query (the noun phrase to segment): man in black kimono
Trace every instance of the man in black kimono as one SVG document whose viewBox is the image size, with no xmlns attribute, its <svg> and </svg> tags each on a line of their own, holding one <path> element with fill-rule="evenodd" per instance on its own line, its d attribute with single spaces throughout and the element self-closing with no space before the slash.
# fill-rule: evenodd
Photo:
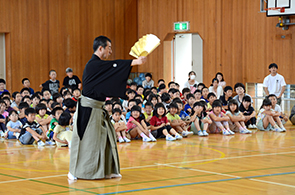
<svg viewBox="0 0 295 195">
<path fill-rule="evenodd" d="M 96 37 L 93 45 L 94 53 L 86 65 L 83 74 L 82 80 L 83 88 L 82 95 L 77 104 L 76 116 L 74 124 L 70 155 L 70 172 L 67 174 L 69 179 L 74 180 L 78 178 L 85 179 L 97 179 L 117 177 L 121 177 L 120 172 L 119 160 L 117 150 L 115 131 L 110 121 L 107 111 L 103 109 L 104 103 L 107 97 L 118 97 L 125 98 L 125 93 L 127 80 L 133 65 L 140 65 L 146 63 L 146 57 L 140 57 L 134 60 L 123 60 L 105 61 L 112 53 L 111 44 L 111 40 L 104 36 Z"/>
</svg>

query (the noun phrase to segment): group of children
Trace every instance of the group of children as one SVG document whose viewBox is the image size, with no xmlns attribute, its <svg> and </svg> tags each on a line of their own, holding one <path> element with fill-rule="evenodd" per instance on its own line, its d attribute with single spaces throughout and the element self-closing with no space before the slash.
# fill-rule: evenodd
<svg viewBox="0 0 295 195">
<path fill-rule="evenodd" d="M 225 85 L 222 74 L 218 73 L 212 82 L 213 87 L 208 88 L 202 83 L 196 85 L 193 94 L 190 88 L 184 88 L 180 93 L 178 84 L 172 81 L 168 83 L 168 90 L 166 87 L 165 82 L 162 78 L 158 82 L 158 88 L 152 85 L 145 85 L 144 87 L 135 83 L 131 83 L 130 88 L 126 90 L 127 100 L 111 99 L 107 101 L 106 108 L 110 114 L 120 143 L 125 142 L 130 142 L 131 139 L 141 139 L 144 141 L 156 141 L 157 138 L 165 138 L 170 141 L 181 139 L 195 133 L 200 136 L 207 136 L 212 133 L 220 133 L 224 135 L 232 135 L 236 133 L 247 134 L 253 133 L 250 129 L 258 129 L 262 131 L 272 130 L 278 132 L 285 132 L 286 130 L 283 124 L 288 120 L 288 116 L 284 115 L 277 104 L 277 99 L 275 95 L 270 95 L 264 100 L 256 119 L 256 113 L 252 105 L 252 100 L 251 96 L 245 93 L 245 87 L 242 83 L 238 83 L 233 87 L 237 95 L 232 98 L 233 88 Z M 147 73 L 148 81 L 151 82 L 151 75 Z M 219 82 L 223 85 L 218 86 Z M 222 88 L 222 94 L 219 92 Z M 219 99 L 216 93 L 218 93 Z"/>
<path fill-rule="evenodd" d="M 238 83 L 233 87 L 237 95 L 232 97 L 233 91 L 232 87 L 226 86 L 221 73 L 218 73 L 212 81 L 212 87 L 208 88 L 202 83 L 194 86 L 193 94 L 190 88 L 184 88 L 180 93 L 178 84 L 172 81 L 168 83 L 168 90 L 166 87 L 165 82 L 162 78 L 158 82 L 158 88 L 155 87 L 150 72 L 146 76 L 146 81 L 143 86 L 135 84 L 134 81 L 126 91 L 127 100 L 123 100 L 116 98 L 108 99 L 105 103 L 105 108 L 108 112 L 117 135 L 118 143 L 129 142 L 133 139 L 141 139 L 145 142 L 155 141 L 159 138 L 164 138 L 169 141 L 179 140 L 194 134 L 201 136 L 207 136 L 213 133 L 221 133 L 224 135 L 232 135 L 238 132 L 242 134 L 252 133 L 251 129 L 258 129 L 263 131 L 274 130 L 272 131 L 283 132 L 286 130 L 283 124 L 288 120 L 288 116 L 282 114 L 275 95 L 270 95 L 264 100 L 256 120 L 256 113 L 252 105 L 252 97 L 245 93 L 245 88 L 242 83 Z M 0 128 L 1 135 L 8 139 L 18 139 L 23 144 L 31 144 L 35 142 L 40 146 L 48 145 L 69 146 L 70 148 L 71 142 L 73 116 L 75 112 L 76 103 L 81 93 L 79 88 L 64 87 L 58 92 L 53 92 L 45 88 L 42 92 L 34 92 L 30 87 L 28 79 L 23 79 L 24 88 L 19 92 L 14 92 L 10 98 L 10 93 L 5 89 L 5 81 L 0 78 L 0 91 L 1 95 L 0 106 Z M 50 75 L 54 78 L 54 71 L 50 71 Z M 218 100 L 216 96 L 220 96 Z"/>
<path fill-rule="evenodd" d="M 20 92 L 16 91 L 11 94 L 5 89 L 5 80 L 0 78 L 0 131 L 1 137 L 4 137 L 8 139 L 18 139 L 22 144 L 27 145 L 35 143 L 39 146 L 49 145 L 66 146 L 70 147 L 71 143 L 73 118 L 76 108 L 76 103 L 81 94 L 80 88 L 74 88 L 70 86 L 65 86 L 59 91 L 53 93 L 50 89 L 44 88 L 40 91 L 35 92 L 30 86 L 29 79 L 25 78 L 22 82 L 24 86 Z M 56 71 L 51 71 L 50 75 L 52 75 Z M 48 85 L 52 87 L 54 85 Z"/>
</svg>

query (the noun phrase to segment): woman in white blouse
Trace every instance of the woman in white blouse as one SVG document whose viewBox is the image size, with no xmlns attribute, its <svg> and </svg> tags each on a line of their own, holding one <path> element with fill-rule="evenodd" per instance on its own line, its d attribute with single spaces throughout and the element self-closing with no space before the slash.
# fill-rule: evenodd
<svg viewBox="0 0 295 195">
<path fill-rule="evenodd" d="M 191 93 L 195 93 L 193 92 L 197 89 L 197 85 L 200 84 L 195 80 L 196 78 L 196 73 L 194 71 L 190 71 L 188 75 L 189 79 L 188 80 L 184 85 L 184 88 L 189 88 L 191 91 Z"/>
<path fill-rule="evenodd" d="M 209 92 L 213 92 L 216 96 L 218 100 L 222 94 L 223 96 L 223 89 L 220 85 L 219 87 L 219 83 L 218 79 L 214 78 L 213 77 L 212 84 L 209 88 Z"/>
</svg>

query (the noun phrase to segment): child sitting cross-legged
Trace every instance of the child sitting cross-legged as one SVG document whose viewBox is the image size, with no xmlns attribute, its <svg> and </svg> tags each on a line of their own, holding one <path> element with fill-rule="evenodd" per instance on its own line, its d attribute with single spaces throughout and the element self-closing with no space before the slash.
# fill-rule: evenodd
<svg viewBox="0 0 295 195">
<path fill-rule="evenodd" d="M 19 138 L 19 140 L 22 144 L 26 145 L 33 144 L 35 140 L 36 141 L 38 146 L 51 145 L 53 145 L 56 144 L 50 141 L 46 141 L 45 143 L 42 141 L 47 139 L 45 130 L 44 130 L 42 126 L 36 122 L 35 121 L 35 117 L 36 113 L 35 109 L 31 108 L 27 108 L 25 111 L 25 116 L 26 114 L 27 121 L 24 125 L 21 131 Z"/>
<path fill-rule="evenodd" d="M 174 128 L 177 132 L 181 133 L 183 137 L 186 137 L 193 134 L 193 132 L 191 132 L 187 131 L 187 127 L 185 122 L 181 120 L 180 116 L 177 114 L 178 110 L 178 106 L 177 103 L 173 102 L 169 105 L 169 112 L 166 116 L 172 128 Z"/>
<path fill-rule="evenodd" d="M 153 114 L 154 115 L 151 119 L 150 122 L 152 134 L 157 138 L 167 137 L 166 138 L 166 140 L 169 141 L 173 141 L 177 139 L 182 139 L 182 136 L 177 133 L 170 125 L 166 116 L 166 111 L 165 106 L 161 103 L 157 103 L 154 109 Z M 174 135 L 175 137 L 171 136 Z"/>
<path fill-rule="evenodd" d="M 263 100 L 262 105 L 259 111 L 257 119 L 257 128 L 262 131 L 267 131 L 272 130 L 278 132 L 285 132 L 286 130 L 281 121 L 279 117 L 280 114 L 275 112 L 274 111 L 272 108 L 272 104 L 270 100 L 267 98 Z M 277 125 L 276 123 L 277 121 Z"/>
<path fill-rule="evenodd" d="M 46 114 L 47 108 L 45 104 L 41 103 L 37 104 L 37 105 L 35 109 L 36 109 L 36 122 L 37 122 L 43 127 L 45 131 L 48 131 L 48 126 L 50 123 L 52 119 L 50 116 L 51 115 Z"/>
<path fill-rule="evenodd" d="M 141 136 L 143 141 L 146 142 L 152 141 L 156 141 L 156 140 L 153 135 L 149 132 L 148 128 L 144 120 L 144 115 L 141 114 L 141 110 L 140 106 L 134 105 L 131 109 L 131 115 L 127 123 L 128 133 L 130 134 L 131 138 L 136 138 L 139 136 Z"/>
<path fill-rule="evenodd" d="M 145 112 L 143 113 L 145 117 L 145 121 L 148 122 L 149 122 L 153 115 L 153 104 L 150 102 L 146 102 L 145 105 L 144 110 Z"/>
<path fill-rule="evenodd" d="M 53 117 L 51 121 L 50 122 L 50 127 L 48 133 L 47 131 L 47 136 L 49 139 L 53 139 L 54 132 L 53 131 L 54 129 L 58 124 L 59 119 L 60 115 L 65 111 L 60 107 L 58 106 L 54 108 L 51 113 L 52 117 Z"/>
<path fill-rule="evenodd" d="M 233 130 L 237 130 L 238 127 L 238 131 L 242 134 L 247 134 L 252 133 L 251 131 L 247 129 L 244 120 L 245 122 L 245 118 L 243 115 L 239 110 L 238 108 L 238 104 L 237 100 L 233 99 L 232 98 L 229 102 L 228 106 L 229 110 L 226 113 L 226 115 L 230 118 L 229 123 L 230 128 Z"/>
<path fill-rule="evenodd" d="M 21 129 L 23 125 L 22 124 L 18 119 L 18 115 L 17 111 L 13 110 L 9 112 L 9 120 L 7 124 L 6 125 L 7 129 L 6 133 L 5 138 L 10 139 L 18 139 L 19 135 L 20 135 Z"/>
<path fill-rule="evenodd" d="M 282 124 L 285 124 L 288 120 L 288 115 L 287 115 L 283 113 L 281 108 L 277 103 L 277 96 L 274 94 L 270 94 L 268 97 L 268 99 L 270 99 L 272 103 L 272 109 L 277 113 L 281 115 L 279 116 L 282 122 Z"/>
<path fill-rule="evenodd" d="M 187 98 L 187 103 L 184 108 L 184 111 L 188 114 L 190 114 L 192 111 L 192 106 L 194 105 L 195 101 L 195 96 L 193 94 L 189 93 L 188 95 L 187 93 L 186 100 Z"/>
<path fill-rule="evenodd" d="M 215 100 L 212 105 L 212 111 L 210 111 L 208 115 L 209 115 L 213 123 L 209 126 L 210 133 L 218 133 L 222 132 L 223 135 L 231 135 L 236 134 L 230 130 L 228 122 L 230 119 L 228 116 L 223 113 L 222 112 L 222 105 L 220 100 Z"/>
<path fill-rule="evenodd" d="M 127 142 L 127 143 L 131 141 L 126 137 L 126 133 L 125 132 L 127 129 L 127 127 L 125 123 L 121 118 L 122 111 L 118 108 L 114 108 L 112 111 L 112 117 L 111 121 L 114 127 L 118 140 L 120 143 Z"/>
<path fill-rule="evenodd" d="M 203 100 L 196 102 L 195 102 L 192 109 L 191 120 L 193 122 L 191 126 L 191 130 L 196 134 L 200 136 L 207 136 L 209 135 L 207 131 L 210 124 L 212 124 L 212 122 L 210 118 L 207 114 L 206 111 L 206 106 L 204 105 L 208 104 L 204 101 Z"/>
<path fill-rule="evenodd" d="M 53 138 L 56 142 L 57 146 L 61 147 L 64 146 L 68 146 L 70 149 L 71 145 L 72 133 L 72 129 L 70 125 L 71 117 L 70 113 L 64 112 L 60 115 L 60 116 L 58 120 L 58 125 L 56 125 L 53 131 L 54 133 Z"/>
</svg>

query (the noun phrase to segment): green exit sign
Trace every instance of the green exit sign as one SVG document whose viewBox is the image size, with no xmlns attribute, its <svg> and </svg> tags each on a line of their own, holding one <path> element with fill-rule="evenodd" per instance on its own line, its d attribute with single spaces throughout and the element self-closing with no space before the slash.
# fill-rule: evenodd
<svg viewBox="0 0 295 195">
<path fill-rule="evenodd" d="M 190 30 L 190 26 L 188 21 L 186 22 L 175 22 L 174 25 L 174 31 L 189 31 Z"/>
</svg>

